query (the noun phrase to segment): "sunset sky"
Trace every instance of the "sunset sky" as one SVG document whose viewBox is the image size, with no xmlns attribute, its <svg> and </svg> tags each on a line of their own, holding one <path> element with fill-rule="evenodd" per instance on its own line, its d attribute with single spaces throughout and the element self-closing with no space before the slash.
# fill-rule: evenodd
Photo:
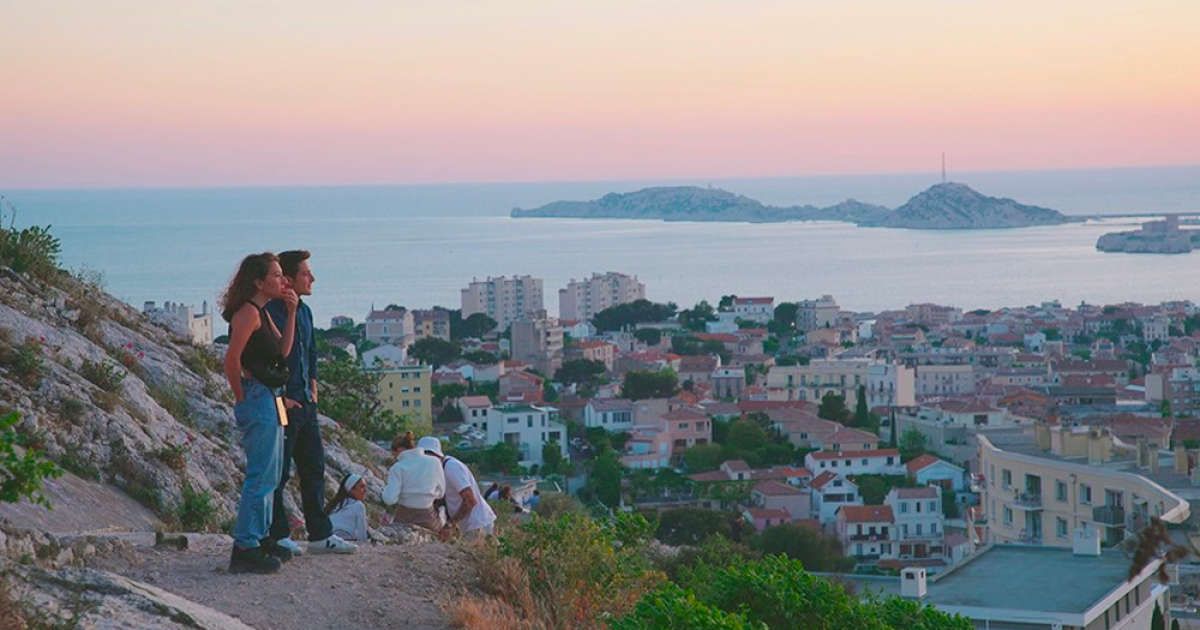
<svg viewBox="0 0 1200 630">
<path fill-rule="evenodd" d="M 961 171 L 1200 164 L 1200 1 L 1105 1 L 794 0 L 783 2 L 728 0 L 560 2 L 467 0 L 122 2 L 102 0 L 6 3 L 0 9 L 0 187 L 176 186 L 524 181 L 769 176 L 935 170 L 942 150 Z"/>
</svg>

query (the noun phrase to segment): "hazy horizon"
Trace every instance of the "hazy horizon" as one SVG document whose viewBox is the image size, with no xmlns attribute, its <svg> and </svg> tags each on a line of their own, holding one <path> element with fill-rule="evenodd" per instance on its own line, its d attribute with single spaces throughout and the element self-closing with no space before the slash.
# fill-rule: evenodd
<svg viewBox="0 0 1200 630">
<path fill-rule="evenodd" d="M 56 4 L 13 3 L 1 8 L 0 77 L 11 88 L 0 105 L 0 186 L 8 188 L 206 187 L 601 181 L 758 178 L 935 171 L 944 151 L 952 173 L 1200 165 L 1200 3 L 1102 0 L 1053 3 L 1026 1 L 961 3 L 948 0 L 828 3 L 700 1 L 539 3 L 532 0 L 482 0 L 468 5 L 350 1 L 331 6 L 311 0 L 274 4 L 65 0 Z"/>
</svg>

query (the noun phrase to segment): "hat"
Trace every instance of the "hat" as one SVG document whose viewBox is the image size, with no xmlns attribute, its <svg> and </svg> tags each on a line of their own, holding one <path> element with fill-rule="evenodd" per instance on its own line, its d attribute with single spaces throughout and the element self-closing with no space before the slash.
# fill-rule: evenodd
<svg viewBox="0 0 1200 630">
<path fill-rule="evenodd" d="M 362 476 L 354 473 L 350 473 L 343 482 L 342 487 L 345 491 L 349 492 L 351 490 L 363 479 Z"/>
<path fill-rule="evenodd" d="M 423 451 L 431 451 L 435 453 L 440 457 L 443 456 L 441 443 L 438 438 L 431 436 L 421 437 L 416 444 L 417 448 Z"/>
</svg>

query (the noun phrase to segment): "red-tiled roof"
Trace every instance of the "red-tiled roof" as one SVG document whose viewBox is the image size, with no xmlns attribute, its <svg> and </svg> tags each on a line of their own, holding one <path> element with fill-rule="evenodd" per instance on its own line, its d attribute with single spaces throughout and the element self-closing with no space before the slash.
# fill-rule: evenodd
<svg viewBox="0 0 1200 630">
<path fill-rule="evenodd" d="M 791 485 L 774 480 L 764 480 L 755 484 L 753 490 L 767 496 L 789 496 L 802 494 L 801 490 Z"/>
<path fill-rule="evenodd" d="M 749 508 L 745 511 L 750 514 L 755 520 L 777 519 L 790 520 L 792 515 L 787 511 L 782 509 L 768 508 Z"/>
<path fill-rule="evenodd" d="M 822 489 L 826 485 L 838 477 L 837 473 L 830 471 L 825 471 L 812 480 L 811 487 L 818 490 Z"/>
<path fill-rule="evenodd" d="M 827 460 L 851 458 L 867 458 L 893 456 L 898 456 L 899 452 L 895 449 L 874 449 L 876 450 L 854 451 L 843 451 L 837 452 L 821 451 L 808 454 L 818 460 Z"/>
<path fill-rule="evenodd" d="M 750 466 L 743 460 L 738 459 L 734 460 L 726 460 L 722 465 L 729 470 L 737 472 L 740 471 L 746 471 L 750 470 Z"/>
<path fill-rule="evenodd" d="M 734 299 L 734 304 L 772 304 L 775 298 L 771 297 L 738 297 Z"/>
<path fill-rule="evenodd" d="M 932 455 L 927 454 L 923 454 L 906 463 L 907 472 L 914 475 L 921 470 L 942 460 Z"/>
<path fill-rule="evenodd" d="M 894 516 L 890 506 L 882 505 L 843 505 L 838 510 L 839 518 L 847 522 L 857 523 L 878 522 L 894 522 Z"/>
<path fill-rule="evenodd" d="M 486 396 L 465 396 L 460 398 L 460 402 L 464 405 L 468 407 L 478 408 L 491 406 L 491 400 Z"/>
<path fill-rule="evenodd" d="M 908 488 L 897 487 L 892 489 L 896 492 L 897 497 L 901 499 L 921 499 L 936 498 L 939 493 L 938 489 L 932 486 L 924 486 L 926 487 Z"/>
</svg>

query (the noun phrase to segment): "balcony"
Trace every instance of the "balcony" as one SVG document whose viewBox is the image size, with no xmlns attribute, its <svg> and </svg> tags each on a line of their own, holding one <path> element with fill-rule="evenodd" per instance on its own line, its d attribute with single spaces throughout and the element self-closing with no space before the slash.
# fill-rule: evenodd
<svg viewBox="0 0 1200 630">
<path fill-rule="evenodd" d="M 1109 527 L 1125 527 L 1125 513 L 1123 507 L 1107 505 L 1105 506 L 1097 506 L 1093 508 L 1093 516 L 1092 520 L 1099 524 Z"/>
<path fill-rule="evenodd" d="M 1028 511 L 1038 511 L 1042 509 L 1042 498 L 1040 494 L 1036 494 L 1024 492 L 1015 495 L 1014 501 L 1011 505 L 1013 508 Z"/>
<path fill-rule="evenodd" d="M 891 539 L 886 535 L 875 533 L 877 534 L 853 534 L 849 536 L 849 540 L 855 542 L 872 542 L 887 541 Z"/>
</svg>

